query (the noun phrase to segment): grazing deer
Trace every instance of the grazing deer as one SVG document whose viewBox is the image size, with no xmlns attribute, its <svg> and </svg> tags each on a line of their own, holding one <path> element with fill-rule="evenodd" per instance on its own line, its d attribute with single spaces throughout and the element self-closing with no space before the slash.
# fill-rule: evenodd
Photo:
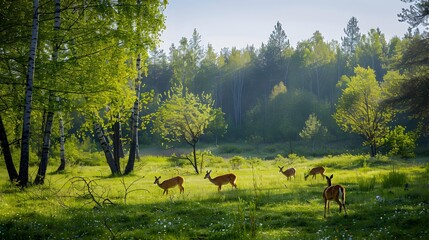
<svg viewBox="0 0 429 240">
<path fill-rule="evenodd" d="M 317 177 L 316 176 L 317 174 L 321 174 L 322 176 L 322 178 L 326 176 L 324 175 L 325 169 L 323 167 L 316 167 L 312 169 L 311 170 L 308 174 L 305 174 L 305 180 L 307 180 L 307 178 L 311 175 L 313 176 L 312 179 Z"/>
<path fill-rule="evenodd" d="M 279 165 L 279 169 L 281 169 L 278 171 L 287 177 L 287 180 L 291 179 L 292 175 L 295 179 L 295 175 L 296 171 L 295 168 L 291 168 L 287 169 L 284 171 L 283 170 L 284 166 L 280 167 Z"/>
<path fill-rule="evenodd" d="M 324 214 L 324 218 L 326 218 L 326 209 L 327 207 L 330 214 L 330 210 L 329 201 L 332 200 L 336 201 L 339 206 L 339 211 L 341 214 L 341 210 L 343 206 L 344 208 L 345 215 L 347 218 L 347 213 L 345 203 L 345 189 L 343 186 L 339 185 L 332 186 L 331 181 L 333 177 L 333 175 L 329 176 L 331 177 L 325 176 L 327 181 L 328 187 L 326 187 L 323 193 L 324 202 L 325 202 Z M 341 201 L 339 200 L 341 197 Z"/>
<path fill-rule="evenodd" d="M 209 170 L 211 171 L 206 171 L 206 175 L 205 175 L 204 179 L 208 178 L 212 183 L 218 186 L 218 191 L 221 191 L 221 186 L 230 183 L 233 187 L 237 188 L 236 181 L 236 175 L 232 174 L 227 174 L 216 177 L 212 179 L 210 175 L 210 173 L 213 171 Z"/>
<path fill-rule="evenodd" d="M 155 176 L 155 179 L 154 184 L 157 184 L 160 188 L 164 189 L 163 196 L 164 194 L 168 195 L 168 189 L 171 188 L 172 188 L 178 185 L 180 190 L 180 195 L 183 191 L 184 194 L 184 188 L 182 185 L 184 181 L 184 180 L 182 177 L 178 176 L 166 180 L 161 183 L 159 183 L 159 181 L 161 177 L 162 176 L 158 177 Z"/>
</svg>

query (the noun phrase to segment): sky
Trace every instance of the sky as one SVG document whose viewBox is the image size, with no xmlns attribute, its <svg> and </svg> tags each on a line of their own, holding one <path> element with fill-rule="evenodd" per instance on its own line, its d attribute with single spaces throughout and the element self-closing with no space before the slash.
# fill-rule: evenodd
<svg viewBox="0 0 429 240">
<path fill-rule="evenodd" d="M 241 49 L 253 45 L 258 49 L 262 43 L 267 43 L 270 35 L 274 29 L 275 24 L 279 21 L 293 48 L 300 41 L 311 39 L 314 32 L 318 30 L 323 36 L 326 41 L 336 40 L 340 42 L 348 22 L 352 16 L 357 18 L 361 34 L 367 34 L 371 28 L 379 28 L 388 40 L 395 36 L 403 37 L 409 26 L 406 22 L 399 22 L 397 14 L 401 13 L 403 7 L 407 9 L 410 5 L 399 0 L 170 0 L 164 13 L 166 17 L 166 27 L 161 36 L 162 42 L 160 46 L 167 54 L 171 44 L 178 45 L 181 37 L 191 38 L 194 28 L 201 36 L 201 44 L 205 47 L 210 43 L 218 53 L 224 47 L 230 48 L 234 47 Z"/>
</svg>

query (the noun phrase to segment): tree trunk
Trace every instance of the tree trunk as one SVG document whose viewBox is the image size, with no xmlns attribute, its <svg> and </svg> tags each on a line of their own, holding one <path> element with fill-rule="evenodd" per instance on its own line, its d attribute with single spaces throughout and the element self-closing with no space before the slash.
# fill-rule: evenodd
<svg viewBox="0 0 429 240">
<path fill-rule="evenodd" d="M 192 164 L 197 174 L 199 174 L 198 166 L 197 162 L 196 149 L 196 144 L 195 142 L 192 146 L 193 150 L 193 164 Z"/>
<path fill-rule="evenodd" d="M 39 167 L 37 175 L 34 182 L 35 185 L 43 185 L 46 173 L 49 158 L 50 140 L 50 139 L 52 128 L 54 114 L 53 111 L 48 111 L 47 115 L 46 124 L 44 129 L 44 133 L 41 160 L 39 164 Z"/>
<path fill-rule="evenodd" d="M 60 112 L 59 124 L 60 130 L 60 161 L 61 161 L 60 165 L 57 170 L 57 172 L 64 171 L 65 169 L 66 164 L 65 151 L 65 147 L 64 143 L 65 143 L 64 129 L 64 125 L 62 117 Z"/>
<path fill-rule="evenodd" d="M 370 156 L 373 157 L 375 157 L 377 154 L 377 146 L 375 142 L 376 141 L 371 141 L 371 147 L 370 145 L 371 151 Z"/>
<path fill-rule="evenodd" d="M 138 130 L 139 108 L 140 91 L 141 85 L 141 79 L 140 68 L 141 60 L 140 53 L 138 56 L 136 65 L 137 69 L 137 73 L 138 75 L 135 82 L 136 100 L 135 100 L 132 112 L 131 119 L 131 139 L 129 157 L 125 170 L 124 174 L 128 174 L 133 171 L 135 161 L 136 157 L 138 154 Z"/>
<path fill-rule="evenodd" d="M 32 107 L 32 97 L 33 85 L 35 66 L 36 53 L 38 41 L 39 21 L 39 0 L 33 0 L 33 6 L 34 12 L 32 30 L 31 41 L 29 57 L 27 73 L 26 78 L 26 88 L 24 108 L 23 117 L 23 123 L 21 143 L 21 154 L 19 176 L 18 182 L 21 187 L 26 187 L 28 183 L 29 158 L 30 138 L 30 122 Z"/>
<path fill-rule="evenodd" d="M 115 165 L 116 165 L 119 170 L 120 168 L 120 159 L 123 155 L 121 140 L 121 124 L 118 120 L 113 126 L 113 150 Z"/>
<path fill-rule="evenodd" d="M 54 64 L 54 71 L 56 71 L 56 69 L 60 45 L 58 38 L 58 31 L 60 30 L 61 20 L 61 0 L 55 0 L 55 4 L 54 25 L 54 44 L 53 48 L 52 61 Z M 59 123 L 60 127 L 60 149 L 61 163 L 57 171 L 62 171 L 65 169 L 64 146 L 64 126 L 63 124 L 61 114 Z M 50 102 L 51 102 L 55 101 L 53 97 L 55 96 L 50 96 Z"/>
<path fill-rule="evenodd" d="M 8 172 L 9 178 L 11 182 L 18 180 L 18 174 L 14 164 L 13 161 L 6 132 L 2 119 L 1 114 L 0 117 L 0 145 L 3 152 L 4 157 L 6 166 Z"/>
<path fill-rule="evenodd" d="M 116 166 L 114 158 L 112 151 L 111 146 L 107 143 L 106 138 L 103 131 L 101 127 L 98 123 L 94 122 L 94 124 L 95 132 L 102 148 L 105 154 L 106 159 L 112 173 L 112 175 L 116 175 L 120 174 L 120 169 Z"/>
</svg>

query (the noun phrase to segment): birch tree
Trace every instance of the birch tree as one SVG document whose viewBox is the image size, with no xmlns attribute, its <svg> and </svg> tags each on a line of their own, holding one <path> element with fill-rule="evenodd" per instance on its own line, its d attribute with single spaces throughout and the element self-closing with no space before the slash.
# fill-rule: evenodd
<svg viewBox="0 0 429 240">
<path fill-rule="evenodd" d="M 21 158 L 20 162 L 19 179 L 18 179 L 20 187 L 26 187 L 28 183 L 29 156 L 30 148 L 30 132 L 32 104 L 33 86 L 35 67 L 36 54 L 38 41 L 39 27 L 39 0 L 33 0 L 33 19 L 31 35 L 31 39 L 29 56 L 26 79 L 25 101 L 24 105 L 23 122 L 21 143 Z"/>
</svg>

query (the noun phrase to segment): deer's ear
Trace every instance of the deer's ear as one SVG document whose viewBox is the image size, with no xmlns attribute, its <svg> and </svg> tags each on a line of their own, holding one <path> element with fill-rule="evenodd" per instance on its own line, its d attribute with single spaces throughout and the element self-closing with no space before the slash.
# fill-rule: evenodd
<svg viewBox="0 0 429 240">
<path fill-rule="evenodd" d="M 331 180 L 333 177 L 333 173 L 330 177 Z"/>
</svg>

